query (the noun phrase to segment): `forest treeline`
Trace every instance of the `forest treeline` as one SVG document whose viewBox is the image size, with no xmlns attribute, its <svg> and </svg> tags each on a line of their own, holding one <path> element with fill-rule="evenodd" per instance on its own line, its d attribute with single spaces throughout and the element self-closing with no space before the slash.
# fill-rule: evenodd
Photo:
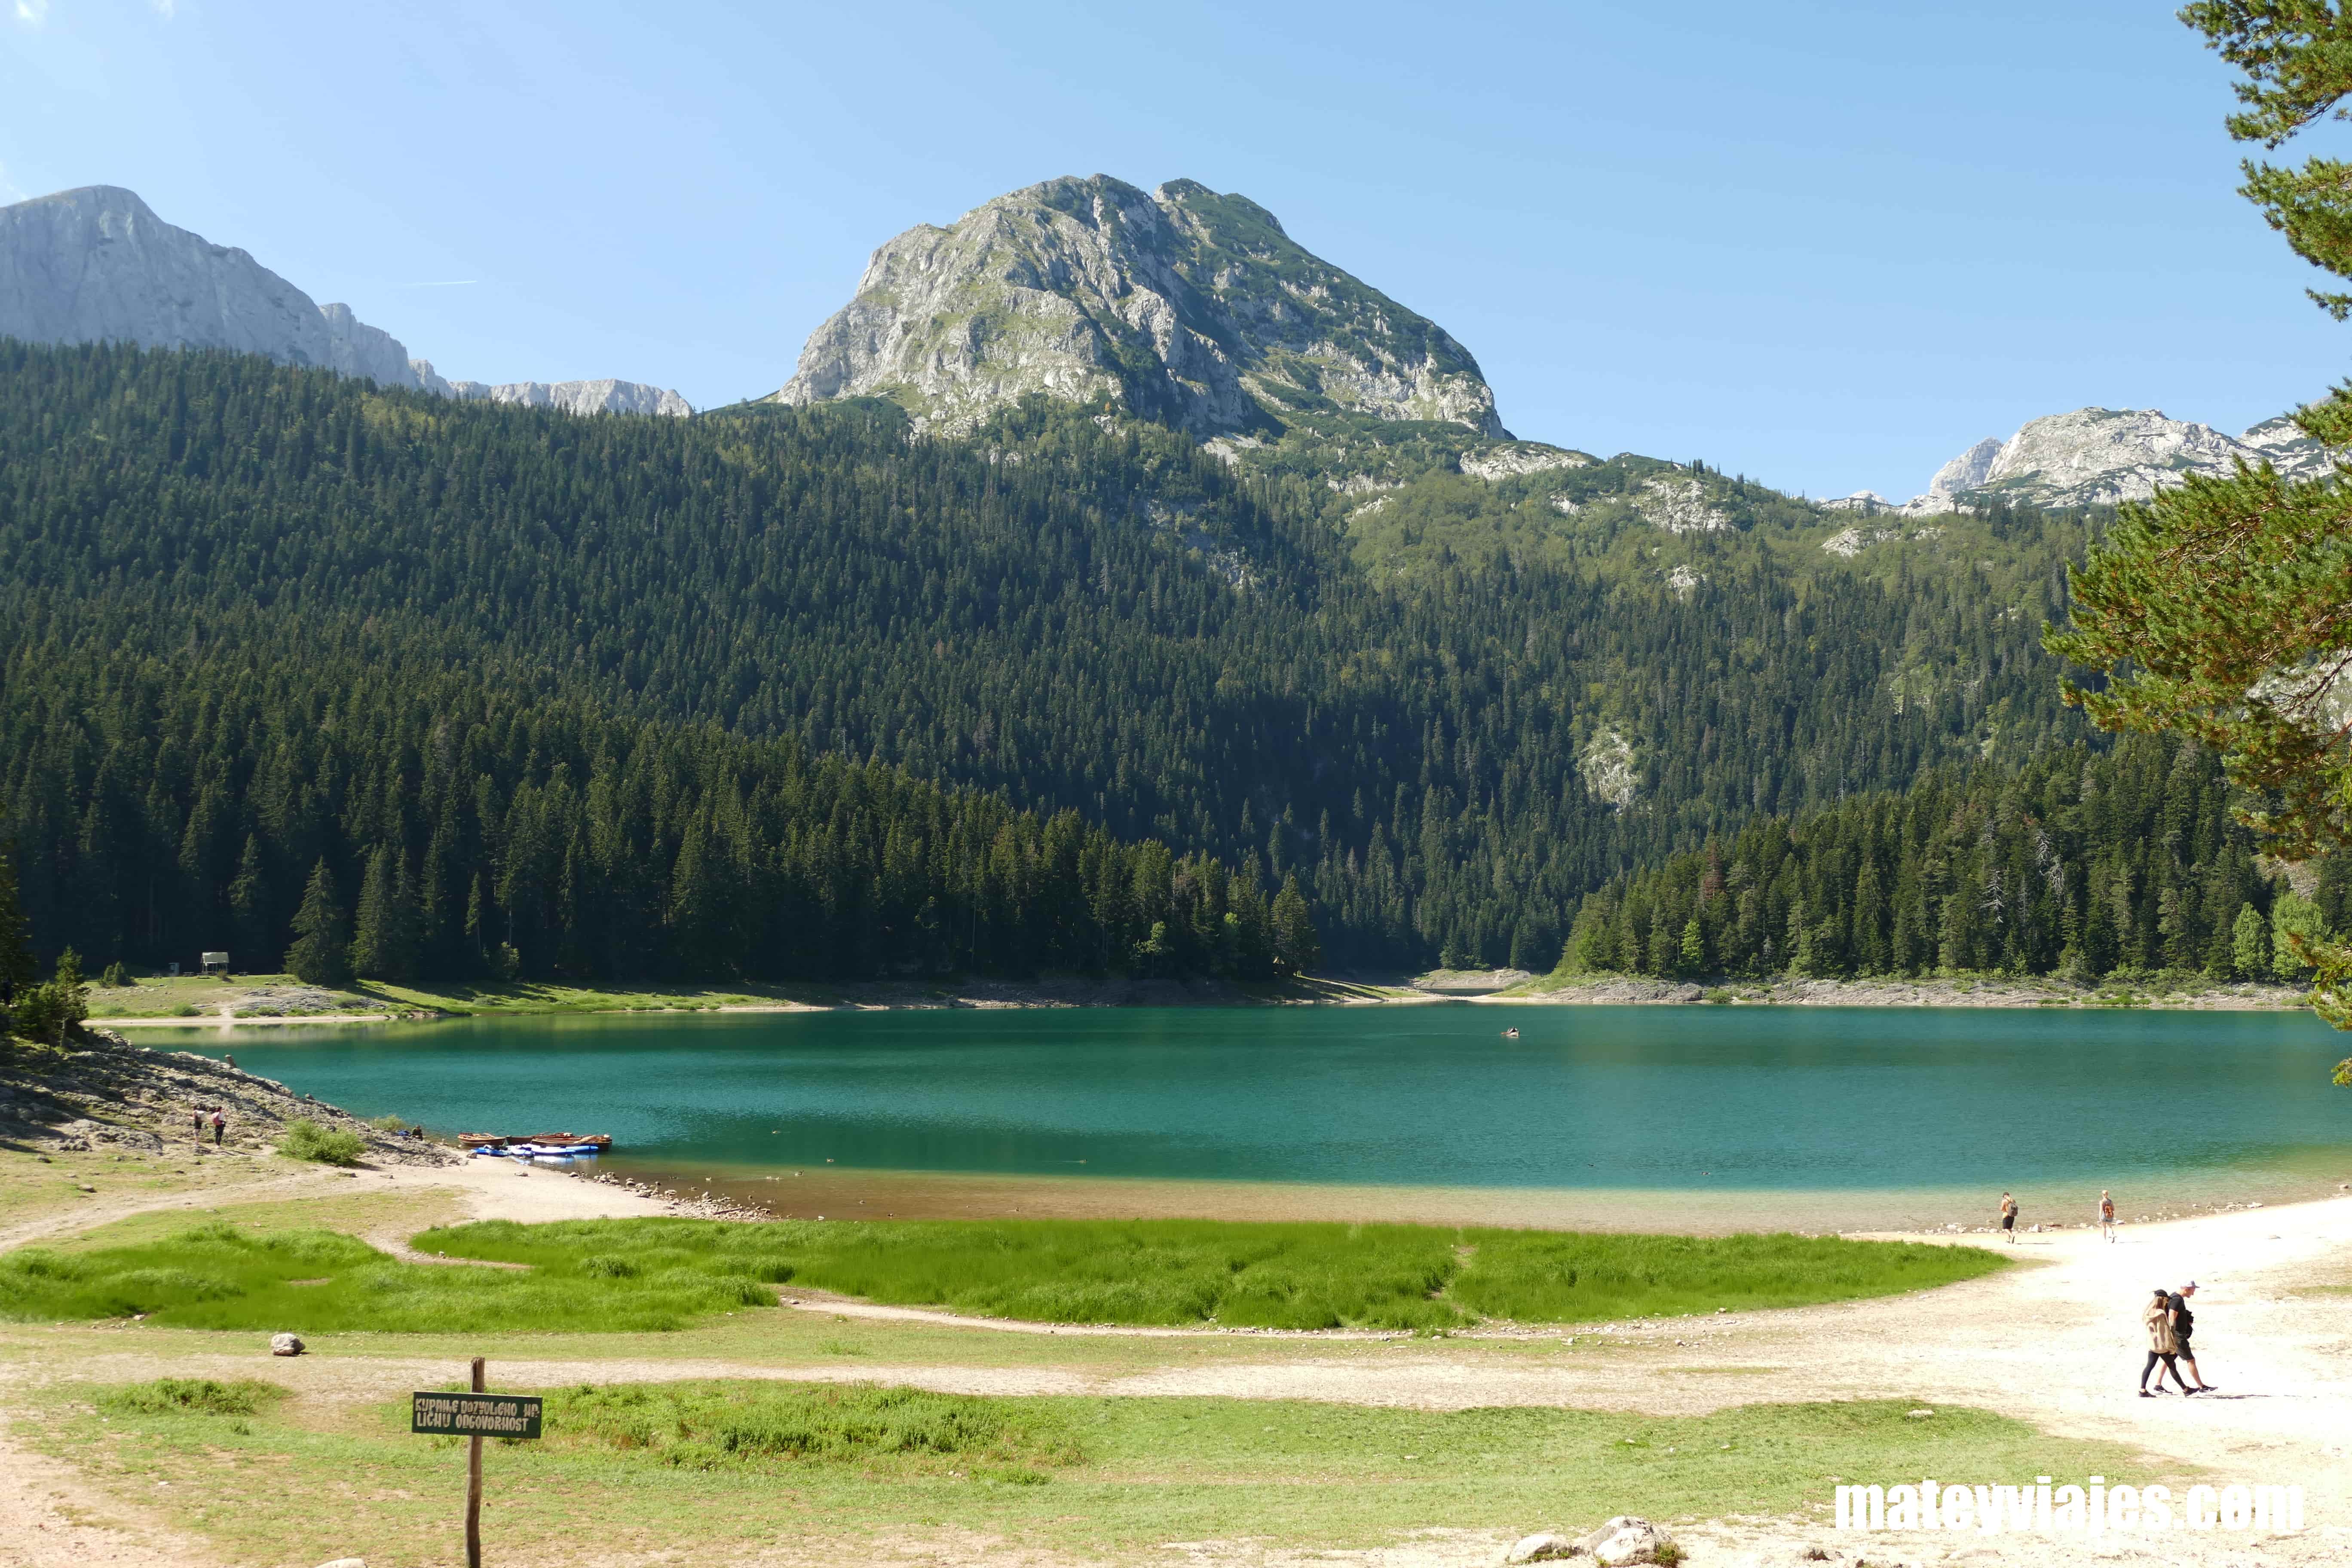
<svg viewBox="0 0 2352 1568">
<path fill-rule="evenodd" d="M 2231 815 L 2231 789 L 2214 755 L 2189 742 L 2137 736 L 2103 753 L 2077 746 L 2051 750 L 2020 769 L 1937 769 L 1903 794 L 1871 796 L 1800 816 L 1759 817 L 1727 838 L 1613 880 L 1582 901 L 1561 967 L 1663 977 L 1879 976 L 1986 973 L 2095 979 L 2116 973 L 2199 973 L 2219 980 L 2299 978 L 2305 971 L 2282 933 L 2352 930 L 2352 878 L 2342 857 L 2318 861 L 2309 899 L 2258 858 L 2253 836 Z"/>
<path fill-rule="evenodd" d="M 37 942 L 104 960 L 154 966 L 220 948 L 237 968 L 275 971 L 287 955 L 310 978 L 521 978 L 842 979 L 971 971 L 1024 975 L 1043 968 L 1259 981 L 1316 962 L 1315 930 L 1295 882 L 1269 900 L 1259 868 L 1118 840 L 1067 809 L 1047 816 L 1014 808 L 999 796 L 910 779 L 902 769 L 809 755 L 795 737 L 754 741 L 706 727 L 613 720 L 551 690 L 491 693 L 460 673 L 395 672 L 323 648 L 292 625 L 265 659 L 11 657 L 0 668 L 11 699 L 0 715 L 0 784 L 16 827 L 18 897 Z"/>
<path fill-rule="evenodd" d="M 1090 827 L 1238 869 L 1254 855 L 1267 895 L 1295 874 L 1338 964 L 1550 963 L 1580 897 L 1613 875 L 1748 819 L 1888 787 L 1991 743 L 2003 757 L 2075 731 L 2036 631 L 2063 604 L 2062 563 L 2083 531 L 2027 514 L 1994 523 L 2016 593 L 1990 591 L 1991 559 L 1895 579 L 1819 555 L 1797 572 L 1747 533 L 1676 536 L 1619 525 L 1608 557 L 1525 566 L 1503 551 L 1385 576 L 1360 567 L 1325 518 L 1321 479 L 1240 477 L 1175 433 L 1036 403 L 961 439 L 915 438 L 889 407 L 727 410 L 688 420 L 603 417 L 439 400 L 229 354 L 0 343 L 0 645 L 8 725 L 54 721 L 52 673 L 119 658 L 150 672 L 166 706 L 202 700 L 170 683 L 245 665 L 268 678 L 294 624 L 313 647 L 423 680 L 466 711 L 551 693 L 602 723 L 686 725 L 978 790 L 1045 823 L 1074 808 Z M 84 919 L 93 962 L 160 949 L 131 859 L 100 859 L 108 878 Z M 4 805 L 24 864 L 80 864 L 80 819 L 13 800 Z M 1593 758 L 1620 758 L 1631 805 L 1596 794 Z M 1696 576 L 1666 582 L 1654 538 L 1698 561 Z M 505 871 L 486 859 L 465 869 L 492 888 Z"/>
</svg>

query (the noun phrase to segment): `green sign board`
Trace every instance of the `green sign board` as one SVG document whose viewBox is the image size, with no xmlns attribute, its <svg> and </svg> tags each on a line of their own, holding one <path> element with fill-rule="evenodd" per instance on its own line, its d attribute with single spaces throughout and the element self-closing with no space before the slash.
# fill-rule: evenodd
<svg viewBox="0 0 2352 1568">
<path fill-rule="evenodd" d="M 541 1397 L 474 1393 L 419 1392 L 413 1394 L 412 1433 L 516 1438 L 541 1437 L 542 1401 Z"/>
</svg>

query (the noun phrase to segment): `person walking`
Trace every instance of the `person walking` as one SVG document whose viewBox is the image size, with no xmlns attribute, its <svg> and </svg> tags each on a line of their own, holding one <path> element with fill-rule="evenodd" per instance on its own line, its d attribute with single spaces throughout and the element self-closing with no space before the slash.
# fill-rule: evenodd
<svg viewBox="0 0 2352 1568">
<path fill-rule="evenodd" d="M 2196 1385 L 2184 1391 L 2192 1394 L 2210 1392 L 2216 1387 L 2203 1379 L 2193 1351 L 2194 1315 L 2189 1302 L 2200 1287 L 2192 1279 L 2167 1298 L 2168 1311 L 2179 1361 L 2186 1363 Z"/>
<path fill-rule="evenodd" d="M 2001 1197 L 2000 1208 L 2000 1226 L 2012 1246 L 2016 1244 L 2015 1226 L 2019 1214 L 2019 1205 L 2011 1194 L 2005 1191 Z"/>
<path fill-rule="evenodd" d="M 2114 1202 L 2108 1191 L 2103 1189 L 2098 1206 L 2098 1223 L 2106 1240 L 2111 1244 L 2116 1240 L 2116 1214 Z"/>
<path fill-rule="evenodd" d="M 212 1114 L 211 1124 L 216 1147 L 221 1145 L 225 1137 L 226 1120 L 225 1111 L 216 1108 Z"/>
<path fill-rule="evenodd" d="M 195 1141 L 200 1145 L 203 1138 L 205 1123 L 205 1114 L 203 1107 L 197 1106 L 192 1112 L 193 1126 Z"/>
<path fill-rule="evenodd" d="M 2154 1289 L 2152 1301 L 2144 1308 L 2143 1318 L 2150 1346 L 2140 1376 L 2139 1397 L 2152 1397 L 2164 1392 L 2164 1372 L 2168 1371 L 2184 1395 L 2194 1393 L 2180 1375 L 2177 1363 L 2179 1344 L 2171 1326 L 2170 1295 L 2163 1287 Z M 2148 1387 L 2149 1373 L 2156 1372 L 2155 1389 Z"/>
</svg>

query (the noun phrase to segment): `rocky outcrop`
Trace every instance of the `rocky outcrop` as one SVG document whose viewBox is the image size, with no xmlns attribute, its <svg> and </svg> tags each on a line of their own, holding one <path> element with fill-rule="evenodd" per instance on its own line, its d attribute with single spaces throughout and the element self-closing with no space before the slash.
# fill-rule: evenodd
<svg viewBox="0 0 2352 1568">
<path fill-rule="evenodd" d="M 208 348 L 258 354 L 291 365 L 328 369 L 383 385 L 583 412 L 690 414 L 686 399 L 667 389 L 610 380 L 491 385 L 445 381 L 387 331 L 362 321 L 346 303 L 315 304 L 306 293 L 240 249 L 218 246 L 160 219 L 135 193 L 119 187 L 92 185 L 0 207 L 0 335 L 42 343 L 121 342 L 158 348 Z"/>
<path fill-rule="evenodd" d="M 1816 503 L 1823 511 L 1841 512 L 1855 512 L 1867 518 L 1895 510 L 1897 505 L 1874 491 L 1864 489 L 1842 497 L 1821 500 Z"/>
<path fill-rule="evenodd" d="M 1639 778 L 1634 750 L 1626 737 L 1613 727 L 1604 727 L 1592 732 L 1579 755 L 1578 770 L 1590 794 L 1619 811 L 1632 805 L 1638 795 Z"/>
<path fill-rule="evenodd" d="M 89 1029 L 70 1052 L 0 1051 L 0 1142 L 63 1152 L 102 1149 L 152 1152 L 176 1146 L 247 1157 L 268 1151 L 293 1120 L 306 1119 L 360 1137 L 373 1163 L 428 1165 L 454 1163 L 458 1157 L 433 1143 L 392 1136 L 341 1110 L 208 1058 L 130 1045 L 118 1033 Z M 222 1142 L 198 1133 L 194 1117 L 219 1110 L 226 1119 Z"/>
<path fill-rule="evenodd" d="M 403 344 L 384 331 L 360 321 L 346 303 L 331 303 L 319 308 L 328 328 L 329 348 L 328 367 L 346 375 L 366 377 L 386 386 L 418 387 L 421 384 Z"/>
<path fill-rule="evenodd" d="M 2240 459 L 2256 467 L 2266 460 L 2290 479 L 2316 478 L 2334 471 L 2332 454 L 2282 416 L 2267 420 L 2235 438 L 2205 425 L 2174 420 L 2155 410 L 2113 410 L 2092 407 L 2030 421 L 2007 441 L 1988 437 L 1945 465 L 1931 479 L 1928 489 L 1901 509 L 1906 515 L 1928 515 L 2003 501 L 2045 507 L 2102 505 L 2145 500 L 2189 474 L 2228 476 Z"/>
<path fill-rule="evenodd" d="M 876 250 L 851 301 L 810 336 L 793 375 L 773 400 L 798 405 L 852 396 L 885 397 L 903 405 L 920 425 L 960 430 L 1032 393 L 1080 402 L 1108 401 L 1202 437 L 1282 428 L 1286 416 L 1308 411 L 1449 424 L 1493 440 L 1509 440 L 1475 360 L 1442 329 L 1297 246 L 1273 215 L 1247 199 L 1179 179 L 1151 192 L 1098 174 L 1053 180 L 991 200 L 948 226 L 917 226 Z"/>
<path fill-rule="evenodd" d="M 1597 460 L 1588 454 L 1531 442 L 1513 442 L 1462 454 L 1457 463 L 1464 475 L 1493 482 L 1538 472 L 1577 468 L 1591 465 Z"/>
<path fill-rule="evenodd" d="M 1706 488 L 1696 479 L 1683 477 L 1661 477 L 1644 480 L 1633 503 L 1637 515 L 1653 525 L 1672 533 L 1733 531 L 1736 525 L 1728 515 L 1709 502 Z"/>
</svg>

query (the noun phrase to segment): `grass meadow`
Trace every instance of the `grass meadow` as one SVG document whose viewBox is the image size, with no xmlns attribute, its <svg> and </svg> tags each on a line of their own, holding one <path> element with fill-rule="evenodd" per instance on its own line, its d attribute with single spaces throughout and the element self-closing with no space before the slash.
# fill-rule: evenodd
<svg viewBox="0 0 2352 1568">
<path fill-rule="evenodd" d="M 656 1553 L 671 1564 L 778 1561 L 960 1560 L 976 1542 L 1107 1563 L 1167 1560 L 1167 1542 L 1235 1540 L 1337 1550 L 1392 1543 L 1411 1531 L 1584 1529 L 1619 1511 L 1662 1519 L 1820 1512 L 1837 1479 L 1958 1475 L 1999 1479 L 2096 1473 L 2136 1483 L 2166 1478 L 2127 1447 L 2049 1437 L 2013 1419 L 1944 1406 L 1923 1419 L 1911 1401 L 1741 1406 L 1706 1416 L 1663 1418 L 1542 1407 L 1440 1412 L 1288 1401 L 1101 1396 L 986 1397 L 700 1381 L 547 1389 L 546 1438 L 488 1444 L 484 1538 L 499 1561 L 528 1543 L 593 1540 L 604 1556 Z M 49 1414 L 26 1434 L 207 1538 L 227 1561 L 314 1562 L 357 1554 L 377 1568 L 421 1568 L 453 1557 L 466 1463 L 459 1440 L 410 1436 L 405 1405 L 226 1389 L 220 1397 L 88 1384 L 48 1390 Z"/>
<path fill-rule="evenodd" d="M 508 1268 L 407 1264 L 349 1236 L 320 1228 L 262 1229 L 219 1220 L 116 1246 L 24 1249 L 0 1257 L 0 1318 L 47 1321 L 146 1317 L 163 1326 L 330 1332 L 656 1331 L 678 1329 L 719 1314 L 774 1307 L 777 1287 L 791 1284 L 896 1304 L 937 1306 L 973 1314 L 1055 1322 L 1440 1331 L 1490 1319 L 1557 1323 L 1791 1306 L 1897 1293 L 1972 1279 L 2008 1265 L 1985 1249 L 1775 1235 L 1706 1238 L 1363 1225 L 1147 1221 L 722 1222 L 660 1218 L 524 1225 L 499 1220 L 433 1228 L 413 1238 L 416 1250 Z"/>
</svg>

